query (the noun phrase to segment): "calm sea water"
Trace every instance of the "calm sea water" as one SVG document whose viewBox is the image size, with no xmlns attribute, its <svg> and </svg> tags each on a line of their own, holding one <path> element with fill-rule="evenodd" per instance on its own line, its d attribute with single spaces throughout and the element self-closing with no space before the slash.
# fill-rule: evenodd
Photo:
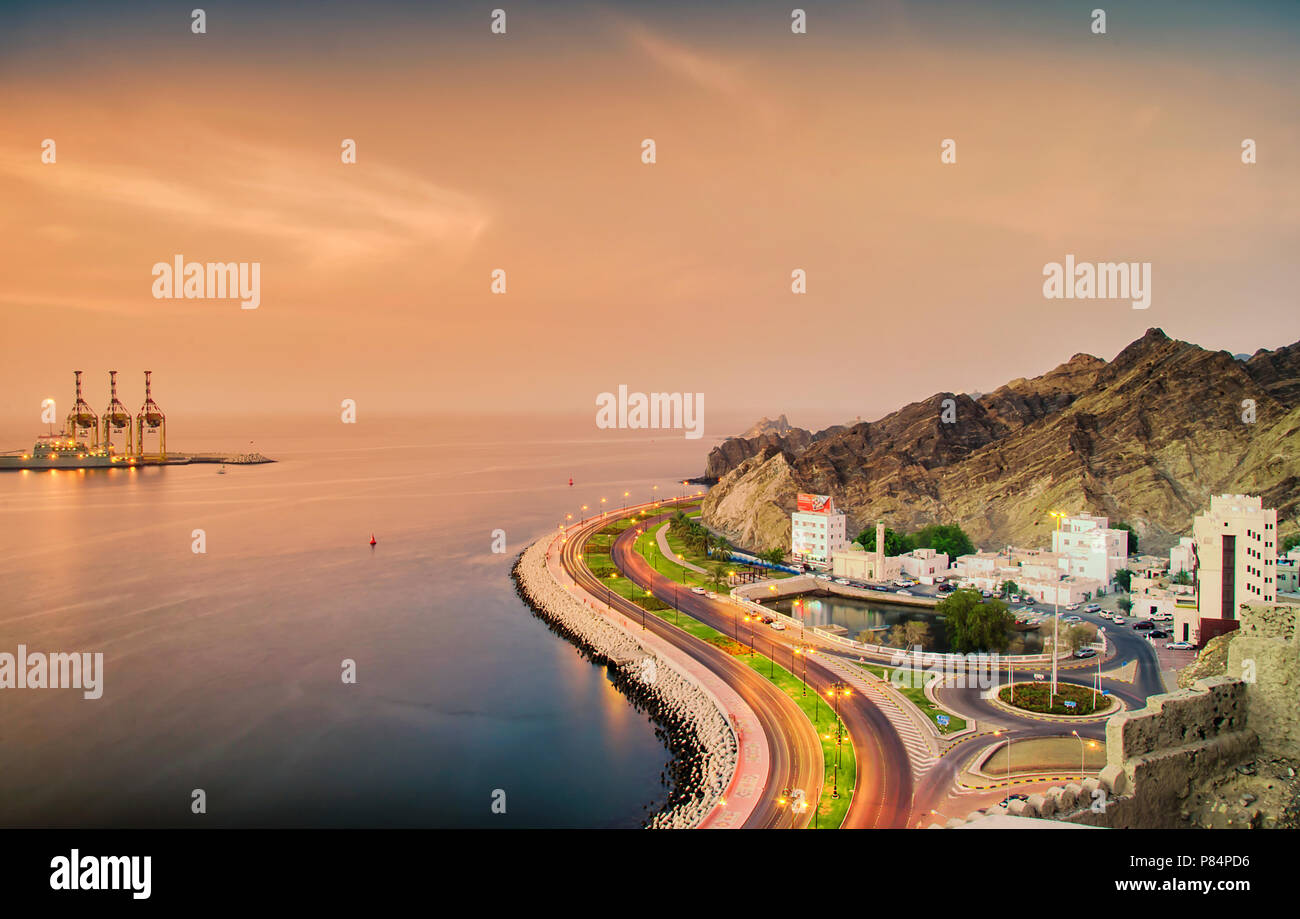
<svg viewBox="0 0 1300 919">
<path fill-rule="evenodd" d="M 712 439 L 687 441 L 677 432 L 599 432 L 591 419 L 435 417 L 340 424 L 336 417 L 295 423 L 282 419 L 174 421 L 168 444 L 175 450 L 261 450 L 280 462 L 256 467 L 198 466 L 106 471 L 0 474 L 0 651 L 103 651 L 104 698 L 90 702 L 73 690 L 0 690 L 0 825 L 217 826 L 637 826 L 647 805 L 664 797 L 661 775 L 668 757 L 648 720 L 611 687 L 605 674 L 544 627 L 516 598 L 508 573 L 517 551 L 581 505 L 671 493 L 683 477 L 699 473 Z M 8 426 L 4 448 L 27 446 L 35 432 Z M 206 791 L 208 815 L 190 815 L 191 791 Z M 341 683 L 344 658 L 356 661 L 358 684 Z M 492 530 L 506 532 L 508 554 L 491 553 Z M 506 815 L 490 812 L 494 789 L 506 792 Z M 192 552 L 193 530 L 206 532 L 206 554 Z"/>
</svg>

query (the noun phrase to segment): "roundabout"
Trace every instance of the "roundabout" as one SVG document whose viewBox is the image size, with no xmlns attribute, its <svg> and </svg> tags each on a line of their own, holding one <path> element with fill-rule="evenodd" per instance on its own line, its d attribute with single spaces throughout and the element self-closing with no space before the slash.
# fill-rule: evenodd
<svg viewBox="0 0 1300 919">
<path fill-rule="evenodd" d="M 1096 691 L 1093 687 L 1058 681 L 1054 692 L 1050 683 L 1036 681 L 1015 683 L 1001 687 L 987 700 L 1000 710 L 1019 716 L 1065 723 L 1087 722 L 1105 719 L 1125 709 L 1123 701 L 1116 696 Z"/>
</svg>

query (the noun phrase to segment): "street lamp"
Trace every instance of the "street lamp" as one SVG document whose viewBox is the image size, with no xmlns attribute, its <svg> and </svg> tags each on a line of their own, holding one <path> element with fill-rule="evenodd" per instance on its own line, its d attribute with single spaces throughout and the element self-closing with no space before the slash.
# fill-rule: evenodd
<svg viewBox="0 0 1300 919">
<path fill-rule="evenodd" d="M 1049 693 L 1049 710 L 1054 704 L 1054 695 L 1057 690 L 1058 660 L 1059 639 L 1058 641 L 1059 626 L 1059 580 L 1053 590 L 1054 608 L 1052 654 L 1052 670 L 1051 685 Z M 1049 516 L 1056 519 L 1058 532 L 1060 530 L 1063 520 L 1068 514 L 1062 511 L 1050 511 Z"/>
<path fill-rule="evenodd" d="M 1077 730 L 1070 732 L 1080 741 L 1081 747 L 1080 781 L 1083 781 L 1085 774 L 1085 739 L 1079 734 Z M 1096 741 L 1088 740 L 1087 747 L 1096 748 Z"/>
<path fill-rule="evenodd" d="M 832 799 L 838 799 L 838 773 L 841 757 L 842 733 L 842 724 L 839 720 L 838 709 L 838 701 L 841 696 L 848 696 L 852 691 L 844 681 L 834 681 L 827 693 L 834 701 L 834 711 L 836 719 L 836 745 L 834 765 Z"/>
<path fill-rule="evenodd" d="M 1007 780 L 1009 785 L 1012 772 L 1012 763 L 1011 750 L 1012 740 L 1009 732 L 1001 730 L 995 730 L 994 735 L 999 737 L 1006 733 L 1007 737 L 1006 741 L 1007 745 Z"/>
</svg>

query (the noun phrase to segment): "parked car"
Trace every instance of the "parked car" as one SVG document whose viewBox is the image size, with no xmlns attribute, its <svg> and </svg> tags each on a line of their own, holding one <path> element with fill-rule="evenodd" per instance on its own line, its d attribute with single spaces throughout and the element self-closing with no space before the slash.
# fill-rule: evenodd
<svg viewBox="0 0 1300 919">
<path fill-rule="evenodd" d="M 711 591 L 706 593 L 706 597 L 710 599 L 717 599 L 717 594 Z"/>
<path fill-rule="evenodd" d="M 1149 621 L 1140 621 L 1135 623 L 1133 627 L 1136 630 L 1149 630 L 1154 628 L 1154 624 Z"/>
<path fill-rule="evenodd" d="M 951 584 L 943 583 L 938 585 L 937 592 L 943 593 L 952 592 L 956 590 Z"/>
<path fill-rule="evenodd" d="M 1073 657 L 1080 659 L 1084 659 L 1094 657 L 1097 655 L 1097 650 L 1090 648 L 1082 648 L 1074 652 Z"/>
<path fill-rule="evenodd" d="M 1170 632 L 1159 629 L 1152 629 L 1147 633 L 1147 637 L 1151 639 L 1166 639 L 1172 637 Z"/>
<path fill-rule="evenodd" d="M 1193 650 L 1196 646 L 1190 642 L 1184 641 L 1166 642 L 1165 649 L 1176 650 Z"/>
<path fill-rule="evenodd" d="M 987 598 L 991 598 L 993 595 L 991 591 L 986 590 L 982 590 L 981 593 L 982 597 Z"/>
</svg>

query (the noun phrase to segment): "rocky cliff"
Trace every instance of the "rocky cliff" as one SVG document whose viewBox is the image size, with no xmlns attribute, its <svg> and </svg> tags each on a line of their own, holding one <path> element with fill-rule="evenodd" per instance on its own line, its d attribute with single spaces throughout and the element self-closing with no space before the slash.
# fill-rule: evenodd
<svg viewBox="0 0 1300 919">
<path fill-rule="evenodd" d="M 1091 511 L 1129 522 L 1139 532 L 1143 552 L 1161 552 L 1191 531 L 1192 518 L 1207 507 L 1211 493 L 1261 494 L 1267 506 L 1278 508 L 1281 534 L 1293 532 L 1300 499 L 1300 344 L 1255 354 L 1245 361 L 1170 338 L 1153 328 L 1109 362 L 1083 353 L 1038 378 L 1016 380 L 978 398 L 943 392 L 872 422 L 810 434 L 806 430 L 725 442 L 710 453 L 706 474 L 720 479 L 703 502 L 704 520 L 749 548 L 789 547 L 789 515 L 798 491 L 831 494 L 850 517 L 850 533 L 878 519 L 901 531 L 939 522 L 960 524 L 978 545 L 990 548 L 1007 544 L 1044 545 L 1050 541 L 1049 510 Z M 1254 422 L 1243 420 L 1245 400 L 1254 400 Z"/>
</svg>

